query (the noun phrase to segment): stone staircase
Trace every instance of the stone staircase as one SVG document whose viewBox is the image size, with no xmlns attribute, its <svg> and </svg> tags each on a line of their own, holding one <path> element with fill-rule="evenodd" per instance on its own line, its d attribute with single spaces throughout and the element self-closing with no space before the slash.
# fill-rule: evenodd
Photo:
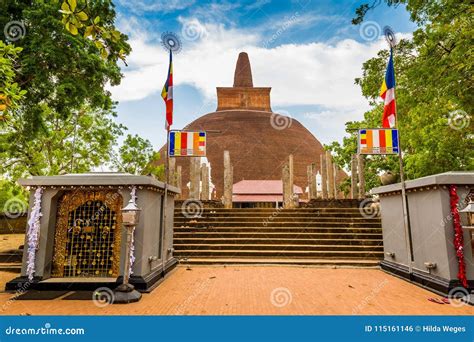
<svg viewBox="0 0 474 342">
<path fill-rule="evenodd" d="M 21 271 L 22 259 L 23 251 L 19 249 L 17 250 L 12 250 L 8 251 L 0 252 L 0 271 L 15 273 L 19 273 Z"/>
<path fill-rule="evenodd" d="M 186 217 L 179 207 L 175 210 L 174 255 L 184 264 L 278 264 L 356 266 L 362 267 L 377 266 L 383 255 L 381 223 L 379 218 L 364 218 L 357 208 L 309 208 L 287 209 L 204 209 L 200 217 Z"/>
</svg>

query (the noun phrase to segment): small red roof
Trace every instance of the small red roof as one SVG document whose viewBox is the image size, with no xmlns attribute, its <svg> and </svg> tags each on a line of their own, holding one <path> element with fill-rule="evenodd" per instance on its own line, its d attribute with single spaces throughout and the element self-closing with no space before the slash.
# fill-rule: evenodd
<svg viewBox="0 0 474 342">
<path fill-rule="evenodd" d="M 281 195 L 275 195 L 269 194 L 271 195 L 233 195 L 232 197 L 232 201 L 236 203 L 241 202 L 283 202 L 283 196 Z"/>
<path fill-rule="evenodd" d="M 248 195 L 283 195 L 283 184 L 282 180 L 243 180 L 233 185 L 233 195 L 241 195 L 243 194 Z M 303 194 L 301 187 L 294 185 L 294 193 L 299 194 Z"/>
</svg>

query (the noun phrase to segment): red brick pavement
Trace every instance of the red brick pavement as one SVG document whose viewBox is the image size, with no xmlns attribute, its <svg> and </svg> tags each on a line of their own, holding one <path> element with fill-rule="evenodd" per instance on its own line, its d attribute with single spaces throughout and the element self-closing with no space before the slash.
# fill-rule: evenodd
<svg viewBox="0 0 474 342">
<path fill-rule="evenodd" d="M 232 266 L 224 267 L 194 266 L 191 271 L 182 266 L 173 271 L 162 284 L 151 293 L 145 294 L 140 302 L 126 305 L 109 305 L 100 309 L 91 301 L 74 301 L 57 299 L 50 301 L 8 301 L 12 294 L 0 293 L 0 314 L 65 315 L 71 314 L 90 315 L 280 315 L 349 315 L 353 314 L 388 315 L 474 315 L 474 307 L 465 305 L 460 307 L 446 304 L 442 305 L 430 302 L 427 298 L 440 297 L 428 291 L 376 269 L 338 269 L 303 267 L 263 266 Z M 6 281 L 17 275 L 0 271 L 0 285 L 3 289 Z"/>
</svg>

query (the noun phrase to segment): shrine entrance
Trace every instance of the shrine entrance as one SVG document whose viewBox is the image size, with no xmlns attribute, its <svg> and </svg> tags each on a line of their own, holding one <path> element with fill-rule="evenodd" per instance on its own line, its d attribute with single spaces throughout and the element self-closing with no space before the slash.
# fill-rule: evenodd
<svg viewBox="0 0 474 342">
<path fill-rule="evenodd" d="M 122 222 L 121 215 L 122 196 L 118 192 L 110 191 L 81 191 L 66 192 L 61 198 L 58 205 L 53 262 L 53 277 L 117 277 L 119 273 L 121 229 Z"/>
</svg>

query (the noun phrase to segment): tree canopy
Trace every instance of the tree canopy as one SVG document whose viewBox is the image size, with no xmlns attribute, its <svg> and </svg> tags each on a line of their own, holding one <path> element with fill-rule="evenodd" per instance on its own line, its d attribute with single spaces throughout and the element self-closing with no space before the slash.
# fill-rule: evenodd
<svg viewBox="0 0 474 342">
<path fill-rule="evenodd" d="M 2 173 L 14 178 L 30 175 L 46 175 L 86 171 L 107 161 L 112 147 L 124 128 L 113 121 L 115 114 L 110 92 L 106 90 L 106 84 L 118 85 L 122 77 L 119 63 L 130 51 L 126 36 L 115 29 L 115 11 L 111 1 L 44 1 L 18 0 L 0 3 L 0 27 L 11 26 L 12 22 L 22 24 L 22 37 L 8 37 L 9 31 L 5 30 L 5 43 L 0 43 L 0 67 L 8 72 L 2 73 L 0 93 L 4 93 L 10 103 L 16 101 L 14 106 L 10 105 L 4 113 L 0 141 L 0 157 Z M 93 18 L 90 25 L 77 26 L 77 30 L 72 30 L 72 14 L 81 7 L 80 18 Z M 73 12 L 68 14 L 66 6 Z M 102 53 L 105 48 L 108 54 Z"/>
<path fill-rule="evenodd" d="M 118 151 L 118 155 L 113 158 L 112 165 L 117 171 L 135 174 L 143 174 L 147 175 L 150 174 L 161 180 L 164 180 L 164 165 L 155 166 L 156 162 L 161 158 L 159 152 L 154 151 L 150 141 L 142 138 L 137 135 L 133 136 L 129 134 Z"/>
<path fill-rule="evenodd" d="M 115 28 L 116 14 L 111 0 L 90 0 L 86 1 L 66 0 L 16 0 L 0 2 L 0 27 L 5 28 L 1 33 L 0 50 L 0 105 L 5 104 L 0 109 L 0 169 L 4 179 L 13 182 L 18 178 L 33 175 L 52 175 L 73 172 L 84 172 L 109 161 L 112 149 L 125 127 L 115 122 L 114 103 L 106 86 L 119 84 L 122 77 L 120 68 L 130 51 L 127 37 Z"/>
<path fill-rule="evenodd" d="M 390 6 L 404 3 L 411 15 L 411 19 L 419 25 L 411 40 L 401 40 L 394 50 L 394 61 L 397 83 L 396 90 L 397 114 L 406 173 L 409 179 L 437 173 L 455 170 L 474 170 L 474 123 L 472 119 L 472 113 L 474 101 L 473 82 L 473 40 L 474 35 L 473 22 L 473 7 L 467 2 L 445 0 L 435 1 L 405 0 L 407 1 L 384 1 Z M 337 155 L 336 159 L 339 165 L 349 168 L 351 155 L 355 153 L 357 148 L 355 130 L 359 128 L 381 127 L 383 104 L 379 96 L 379 92 L 389 55 L 389 50 L 382 50 L 377 56 L 363 63 L 363 76 L 355 80 L 372 107 L 364 116 L 363 121 L 346 123 L 347 132 L 352 134 L 344 139 L 342 144 L 335 142 L 327 147 Z M 382 171 L 389 170 L 398 174 L 398 164 L 395 157 L 387 157 L 371 156 L 366 164 L 367 189 L 380 184 L 376 175 Z M 363 4 L 357 11 L 353 23 L 358 24 L 362 22 L 367 11 L 377 4 Z"/>
</svg>

